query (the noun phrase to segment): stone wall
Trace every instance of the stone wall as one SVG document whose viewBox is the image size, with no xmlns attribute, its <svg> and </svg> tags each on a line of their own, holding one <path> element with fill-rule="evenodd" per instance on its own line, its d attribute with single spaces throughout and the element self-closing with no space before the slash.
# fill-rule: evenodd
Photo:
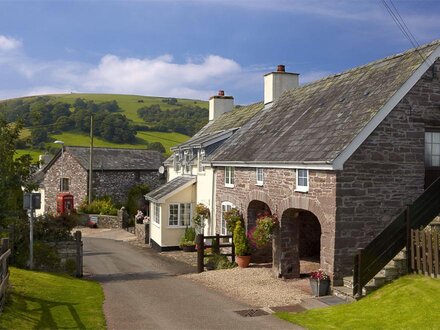
<svg viewBox="0 0 440 330">
<path fill-rule="evenodd" d="M 357 248 L 365 247 L 370 241 L 382 231 L 407 204 L 411 203 L 423 192 L 425 171 L 424 160 L 424 134 L 426 126 L 440 128 L 440 65 L 438 60 L 434 71 L 430 70 L 423 77 L 411 90 L 350 158 L 344 165 L 344 170 L 337 173 L 337 213 L 335 245 L 335 273 L 340 276 L 352 274 L 353 258 Z"/>
<path fill-rule="evenodd" d="M 89 219 L 92 217 L 96 217 L 98 221 L 97 223 L 97 227 L 100 228 L 112 228 L 116 229 L 118 228 L 122 228 L 122 220 L 123 219 L 118 216 L 105 215 L 93 214 L 89 214 Z"/>
<path fill-rule="evenodd" d="M 74 196 L 74 205 L 76 209 L 82 201 L 86 199 L 87 195 L 88 180 L 88 176 L 87 172 L 68 152 L 64 152 L 62 156 L 56 160 L 52 166 L 48 169 L 43 182 L 43 185 L 45 189 L 45 212 L 52 213 L 56 213 L 56 200 L 57 196 L 60 192 L 60 181 L 61 177 L 65 178 L 69 178 L 69 191 L 67 192 Z"/>
<path fill-rule="evenodd" d="M 135 226 L 135 234 L 138 240 L 143 243 L 145 244 L 149 244 L 149 224 L 140 224 L 136 223 Z"/>
<path fill-rule="evenodd" d="M 321 267 L 329 273 L 333 273 L 334 237 L 334 220 L 336 212 L 336 173 L 329 171 L 309 170 L 309 193 L 295 192 L 295 169 L 264 169 L 264 183 L 261 187 L 256 185 L 256 179 L 255 168 L 240 168 L 236 167 L 234 175 L 234 188 L 225 187 L 224 180 L 224 168 L 219 168 L 216 172 L 216 224 L 217 232 L 220 232 L 221 208 L 221 202 L 231 202 L 243 213 L 246 223 L 249 204 L 254 200 L 262 201 L 268 205 L 272 214 L 276 214 L 280 217 L 281 228 L 284 229 L 284 234 L 275 239 L 273 264 L 275 273 L 285 277 L 299 276 L 299 258 L 290 251 L 299 251 L 299 238 L 294 236 L 291 232 L 296 230 L 293 223 L 301 223 L 293 219 L 289 210 L 293 209 L 310 211 L 318 220 L 321 226 Z M 290 267 L 293 262 L 296 267 Z"/>
<path fill-rule="evenodd" d="M 141 184 L 148 184 L 151 190 L 156 188 L 165 183 L 165 178 L 156 171 L 93 171 L 93 191 L 94 197 L 98 197 L 111 196 L 114 202 L 122 204 L 126 202 L 127 194 L 131 187 Z"/>
</svg>

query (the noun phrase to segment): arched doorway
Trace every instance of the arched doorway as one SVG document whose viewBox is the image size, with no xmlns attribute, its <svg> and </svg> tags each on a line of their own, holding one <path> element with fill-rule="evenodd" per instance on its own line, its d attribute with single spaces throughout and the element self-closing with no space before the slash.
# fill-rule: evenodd
<svg viewBox="0 0 440 330">
<path fill-rule="evenodd" d="M 278 259 L 274 265 L 277 264 L 279 269 L 279 275 L 286 278 L 300 277 L 301 274 L 305 274 L 313 270 L 319 268 L 321 249 L 321 226 L 317 217 L 312 212 L 301 209 L 290 208 L 283 212 L 280 223 L 280 231 L 278 235 L 277 250 L 279 250 L 274 257 Z"/>
<path fill-rule="evenodd" d="M 272 213 L 268 205 L 262 201 L 256 200 L 252 200 L 249 204 L 247 211 L 247 230 L 248 236 L 252 234 L 255 228 L 256 224 L 257 218 L 264 213 L 268 213 L 272 216 Z M 272 245 L 262 248 L 255 248 L 255 250 L 252 254 L 252 263 L 268 263 L 272 262 Z"/>
</svg>

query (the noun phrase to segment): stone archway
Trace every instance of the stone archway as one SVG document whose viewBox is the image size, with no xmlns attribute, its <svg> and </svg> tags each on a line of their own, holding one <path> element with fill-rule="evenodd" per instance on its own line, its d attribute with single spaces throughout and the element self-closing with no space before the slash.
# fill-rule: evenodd
<svg viewBox="0 0 440 330">
<path fill-rule="evenodd" d="M 248 235 L 251 236 L 256 226 L 256 222 L 258 217 L 264 213 L 268 213 L 272 216 L 272 212 L 270 208 L 265 202 L 258 200 L 252 200 L 249 204 L 247 210 L 246 226 Z M 252 255 L 252 263 L 268 263 L 272 262 L 272 245 L 261 248 L 255 246 Z"/>
<path fill-rule="evenodd" d="M 275 234 L 274 249 L 274 259 L 273 266 L 279 277 L 290 278 L 296 278 L 300 277 L 301 273 L 307 273 L 312 270 L 307 264 L 307 262 L 315 267 L 320 262 L 321 248 L 321 238 L 322 232 L 320 223 L 316 215 L 310 211 L 297 208 L 288 208 L 282 214 L 280 221 L 280 230 Z M 304 269 L 302 269 L 301 264 L 303 264 Z"/>
</svg>

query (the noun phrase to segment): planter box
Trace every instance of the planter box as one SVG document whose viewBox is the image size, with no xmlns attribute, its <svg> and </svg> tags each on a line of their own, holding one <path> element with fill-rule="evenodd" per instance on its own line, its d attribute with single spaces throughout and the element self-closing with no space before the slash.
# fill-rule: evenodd
<svg viewBox="0 0 440 330">
<path fill-rule="evenodd" d="M 324 296 L 328 295 L 330 287 L 330 280 L 326 280 L 310 279 L 310 284 L 312 292 L 312 295 L 315 296 L 319 297 L 320 296 Z"/>
</svg>

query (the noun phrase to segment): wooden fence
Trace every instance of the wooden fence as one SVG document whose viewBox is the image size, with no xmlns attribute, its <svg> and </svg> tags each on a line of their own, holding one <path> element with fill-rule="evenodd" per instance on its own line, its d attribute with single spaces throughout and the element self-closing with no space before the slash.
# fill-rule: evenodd
<svg viewBox="0 0 440 330">
<path fill-rule="evenodd" d="M 440 268 L 439 261 L 439 242 L 440 236 L 438 232 L 426 230 L 411 230 L 411 250 L 408 256 L 411 261 L 411 267 L 414 272 L 437 278 L 440 274 L 439 269 Z"/>
<path fill-rule="evenodd" d="M 0 312 L 2 311 L 6 298 L 6 291 L 8 286 L 9 278 L 9 272 L 8 257 L 10 256 L 11 252 L 8 245 L 9 245 L 9 240 L 5 238 L 1 240 L 0 261 Z"/>
<path fill-rule="evenodd" d="M 196 239 L 197 249 L 197 270 L 199 274 L 204 271 L 205 264 L 204 263 L 204 258 L 212 256 L 216 254 L 219 254 L 227 256 L 231 256 L 233 262 L 235 262 L 235 248 L 232 235 L 220 235 L 218 234 L 214 236 L 205 236 L 202 234 L 198 234 Z M 231 253 L 221 253 L 221 248 L 228 248 L 229 246 L 231 249 Z M 211 240 L 211 244 L 206 244 L 205 239 Z M 223 241 L 224 239 L 231 240 L 231 242 L 221 242 L 221 238 Z M 211 249 L 211 253 L 206 253 L 206 249 Z"/>
</svg>

